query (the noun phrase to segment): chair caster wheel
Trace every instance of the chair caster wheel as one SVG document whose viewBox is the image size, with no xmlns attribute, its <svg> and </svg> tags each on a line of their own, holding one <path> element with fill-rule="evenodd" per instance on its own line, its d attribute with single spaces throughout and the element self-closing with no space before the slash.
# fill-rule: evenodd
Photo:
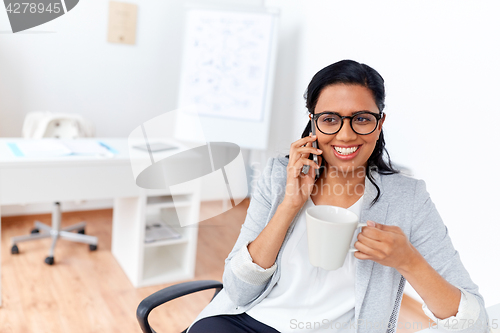
<svg viewBox="0 0 500 333">
<path fill-rule="evenodd" d="M 31 234 L 37 234 L 41 231 L 37 228 L 34 228 L 31 230 Z"/>
<path fill-rule="evenodd" d="M 53 265 L 54 263 L 54 257 L 49 256 L 45 258 L 45 263 L 49 265 Z"/>
<path fill-rule="evenodd" d="M 11 254 L 19 254 L 19 249 L 17 245 L 15 244 L 14 244 L 11 249 Z"/>
<path fill-rule="evenodd" d="M 94 245 L 90 244 L 89 247 L 90 251 L 96 251 L 97 249 L 97 245 Z"/>
<path fill-rule="evenodd" d="M 77 233 L 80 234 L 85 234 L 85 229 L 81 229 L 80 231 L 79 229 Z"/>
</svg>

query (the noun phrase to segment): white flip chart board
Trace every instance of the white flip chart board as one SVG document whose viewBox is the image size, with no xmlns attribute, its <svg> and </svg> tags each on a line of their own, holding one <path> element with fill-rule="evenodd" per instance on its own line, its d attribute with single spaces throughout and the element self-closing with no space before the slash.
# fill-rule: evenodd
<svg viewBox="0 0 500 333">
<path fill-rule="evenodd" d="M 176 132 L 176 138 L 183 140 L 225 141 L 235 143 L 244 148 L 266 149 L 269 125 L 277 34 L 277 14 L 268 12 L 250 12 L 200 9 L 191 9 L 187 11 L 185 36 L 179 95 L 179 109 L 187 108 L 177 120 L 177 128 L 183 129 Z M 202 123 L 204 136 L 185 130 L 196 115 Z"/>
</svg>

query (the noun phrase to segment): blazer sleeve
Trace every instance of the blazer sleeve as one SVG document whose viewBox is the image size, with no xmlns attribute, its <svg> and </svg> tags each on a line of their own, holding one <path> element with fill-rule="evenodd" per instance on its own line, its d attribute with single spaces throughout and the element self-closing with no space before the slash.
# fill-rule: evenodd
<svg viewBox="0 0 500 333">
<path fill-rule="evenodd" d="M 248 244 L 257 238 L 257 237 L 267 224 L 271 218 L 271 201 L 272 193 L 271 189 L 272 167 L 275 159 L 271 158 L 268 162 L 253 194 L 248 208 L 246 217 L 237 240 L 232 250 L 229 254 L 225 261 L 225 266 L 223 276 L 223 285 L 229 298 L 238 306 L 246 305 L 258 297 L 264 290 L 276 270 L 276 263 L 268 269 L 263 268 L 253 262 L 247 248 Z"/>
<path fill-rule="evenodd" d="M 488 317 L 485 309 L 484 300 L 478 290 L 478 286 L 472 281 L 469 274 L 461 262 L 459 254 L 454 248 L 447 229 L 440 216 L 426 189 L 425 182 L 421 180 L 416 182 L 413 209 L 412 214 L 413 220 L 410 241 L 433 268 L 445 279 L 451 284 L 461 290 L 464 295 L 475 298 L 466 301 L 470 309 L 459 308 L 459 311 L 467 312 L 468 320 L 456 320 L 461 317 L 458 315 L 447 321 L 443 320 L 437 321 L 440 328 L 451 331 L 470 332 L 489 332 L 488 323 Z"/>
</svg>

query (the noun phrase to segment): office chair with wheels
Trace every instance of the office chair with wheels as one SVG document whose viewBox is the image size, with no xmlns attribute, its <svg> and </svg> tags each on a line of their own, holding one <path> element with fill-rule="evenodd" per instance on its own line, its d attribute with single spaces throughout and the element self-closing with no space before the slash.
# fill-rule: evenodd
<svg viewBox="0 0 500 333">
<path fill-rule="evenodd" d="M 55 114 L 48 112 L 32 112 L 27 115 L 24 121 L 22 132 L 24 138 L 34 138 L 34 139 L 51 137 L 55 138 L 70 139 L 81 137 L 85 137 L 93 135 L 93 126 L 79 115 L 67 114 Z M 52 218 L 52 227 L 35 220 L 35 228 L 31 230 L 31 234 L 26 236 L 19 236 L 11 238 L 11 254 L 19 254 L 19 250 L 18 243 L 45 238 L 52 238 L 52 244 L 48 255 L 45 259 L 45 264 L 54 265 L 54 251 L 56 243 L 59 238 L 75 242 L 79 242 L 89 244 L 89 249 L 93 251 L 97 250 L 98 240 L 96 236 L 85 235 L 85 229 L 86 223 L 83 222 L 61 229 L 61 211 L 59 202 L 53 203 Z M 77 233 L 71 232 L 76 230 Z"/>
<path fill-rule="evenodd" d="M 154 293 L 143 300 L 139 305 L 137 309 L 136 316 L 143 333 L 156 333 L 149 324 L 148 317 L 151 311 L 155 308 L 165 303 L 174 299 L 200 291 L 211 289 L 216 289 L 212 299 L 216 296 L 223 287 L 222 283 L 214 280 L 201 280 L 199 281 L 192 281 L 174 285 L 163 289 Z M 186 329 L 180 333 L 184 333 L 188 330 Z"/>
</svg>

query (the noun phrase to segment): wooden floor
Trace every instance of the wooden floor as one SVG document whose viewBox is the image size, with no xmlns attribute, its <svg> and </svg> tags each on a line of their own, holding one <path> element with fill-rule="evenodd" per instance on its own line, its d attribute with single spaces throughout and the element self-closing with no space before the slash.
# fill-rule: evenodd
<svg viewBox="0 0 500 333">
<path fill-rule="evenodd" d="M 20 255 L 10 255 L 10 237 L 29 233 L 35 219 L 50 225 L 50 214 L 2 218 L 2 246 L 1 250 L 3 306 L 0 310 L 0 333 L 94 333 L 112 332 L 127 333 L 141 333 L 135 318 L 136 308 L 142 299 L 169 284 L 135 289 L 111 254 L 111 232 L 112 210 L 91 211 L 64 213 L 62 226 L 70 225 L 85 220 L 87 224 L 86 233 L 99 237 L 99 250 L 89 252 L 87 245 L 60 241 L 56 247 L 55 256 L 56 264 L 52 267 L 43 263 L 50 246 L 50 240 L 41 240 L 19 244 Z M 221 281 L 225 258 L 232 248 L 245 217 L 248 199 L 234 209 L 200 224 L 195 279 L 212 279 Z M 152 312 L 150 321 L 158 333 L 179 332 L 186 328 L 212 297 L 213 291 L 205 291 L 170 302 Z M 414 322 L 429 323 L 419 303 L 405 296 L 403 300 L 399 327 L 408 327 L 397 332 L 415 332 L 423 327 L 412 328 Z M 221 207 L 220 202 L 202 204 L 202 211 Z"/>
</svg>

